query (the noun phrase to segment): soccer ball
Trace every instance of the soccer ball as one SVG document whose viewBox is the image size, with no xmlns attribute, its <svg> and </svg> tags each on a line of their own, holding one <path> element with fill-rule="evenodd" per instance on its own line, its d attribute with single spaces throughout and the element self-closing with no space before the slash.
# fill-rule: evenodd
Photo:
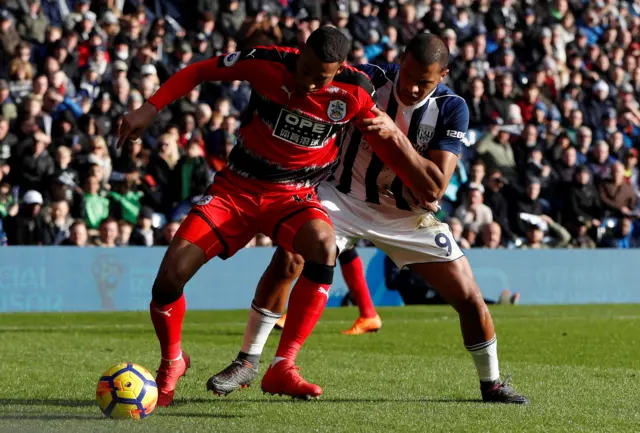
<svg viewBox="0 0 640 433">
<path fill-rule="evenodd" d="M 158 397 L 157 385 L 152 375 L 142 366 L 132 363 L 121 363 L 108 369 L 99 380 L 96 391 L 96 400 L 99 407 L 105 416 L 118 419 L 132 418 L 137 419 L 147 418 L 155 408 Z"/>
</svg>

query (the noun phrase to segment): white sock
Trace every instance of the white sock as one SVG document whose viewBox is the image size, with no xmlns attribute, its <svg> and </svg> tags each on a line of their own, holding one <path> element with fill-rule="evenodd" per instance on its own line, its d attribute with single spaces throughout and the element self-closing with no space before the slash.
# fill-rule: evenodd
<svg viewBox="0 0 640 433">
<path fill-rule="evenodd" d="M 497 351 L 497 340 L 495 334 L 492 339 L 488 341 L 470 346 L 465 346 L 471 355 L 478 373 L 480 380 L 484 382 L 495 381 L 500 379 Z"/>
<path fill-rule="evenodd" d="M 250 355 L 255 355 L 260 356 L 270 333 L 281 316 L 281 314 L 277 314 L 265 309 L 259 308 L 252 303 L 249 315 L 249 319 L 245 330 L 241 352 Z"/>
</svg>

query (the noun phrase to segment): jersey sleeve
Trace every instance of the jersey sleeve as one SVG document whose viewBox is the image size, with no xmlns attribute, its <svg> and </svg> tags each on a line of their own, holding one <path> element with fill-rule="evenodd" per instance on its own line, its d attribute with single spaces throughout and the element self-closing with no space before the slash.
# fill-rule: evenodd
<svg viewBox="0 0 640 433">
<path fill-rule="evenodd" d="M 377 101 L 376 92 L 374 87 L 370 81 L 364 77 L 365 84 L 358 87 L 358 100 L 360 104 L 360 109 L 356 115 L 357 119 L 371 118 L 376 116 L 370 110 L 375 106 Z"/>
<path fill-rule="evenodd" d="M 159 110 L 185 95 L 201 83 L 208 81 L 246 81 L 250 82 L 261 79 L 261 72 L 264 68 L 266 62 L 283 61 L 288 52 L 277 48 L 257 47 L 240 51 L 194 63 L 179 71 L 169 78 L 148 101 Z"/>
<path fill-rule="evenodd" d="M 442 118 L 442 123 L 439 128 L 436 128 L 437 134 L 429 145 L 429 150 L 439 150 L 451 152 L 457 156 L 459 155 L 465 142 L 468 129 L 469 119 L 469 111 L 466 102 L 461 97 L 452 97 L 451 100 L 446 102 L 447 106 L 445 111 L 445 115 Z"/>
<path fill-rule="evenodd" d="M 355 68 L 367 75 L 376 89 L 378 89 L 383 86 L 389 81 L 393 80 L 398 70 L 399 65 L 395 64 L 388 64 L 382 67 L 367 63 L 366 64 L 358 65 Z"/>
</svg>

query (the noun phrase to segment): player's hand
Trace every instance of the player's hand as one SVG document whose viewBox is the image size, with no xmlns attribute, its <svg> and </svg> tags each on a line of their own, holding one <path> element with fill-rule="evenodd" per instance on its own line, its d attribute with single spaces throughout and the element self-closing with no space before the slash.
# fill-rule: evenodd
<svg viewBox="0 0 640 433">
<path fill-rule="evenodd" d="M 134 140 L 139 138 L 146 127 L 150 124 L 157 113 L 157 109 L 152 104 L 145 102 L 141 107 L 124 115 L 119 126 L 117 148 L 121 148 L 128 139 Z"/>
<path fill-rule="evenodd" d="M 439 208 L 437 202 L 423 202 L 419 204 L 421 208 L 435 214 L 439 211 Z"/>
<path fill-rule="evenodd" d="M 374 106 L 370 111 L 377 117 L 364 119 L 360 123 L 360 127 L 362 131 L 376 134 L 381 138 L 386 140 L 394 137 L 398 133 L 396 124 L 386 113 Z"/>
</svg>

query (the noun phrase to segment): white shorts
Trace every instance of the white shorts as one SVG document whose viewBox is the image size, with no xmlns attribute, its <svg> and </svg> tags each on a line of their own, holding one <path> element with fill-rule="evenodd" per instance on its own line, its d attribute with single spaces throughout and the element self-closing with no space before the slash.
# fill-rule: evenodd
<svg viewBox="0 0 640 433">
<path fill-rule="evenodd" d="M 351 248 L 361 239 L 368 240 L 387 255 L 401 268 L 409 264 L 454 261 L 464 255 L 454 239 L 447 224 L 440 222 L 433 214 L 412 212 L 364 202 L 352 198 L 340 192 L 331 183 L 323 182 L 318 188 L 318 195 L 322 204 L 327 211 L 333 223 L 338 247 L 342 251 Z"/>
</svg>

